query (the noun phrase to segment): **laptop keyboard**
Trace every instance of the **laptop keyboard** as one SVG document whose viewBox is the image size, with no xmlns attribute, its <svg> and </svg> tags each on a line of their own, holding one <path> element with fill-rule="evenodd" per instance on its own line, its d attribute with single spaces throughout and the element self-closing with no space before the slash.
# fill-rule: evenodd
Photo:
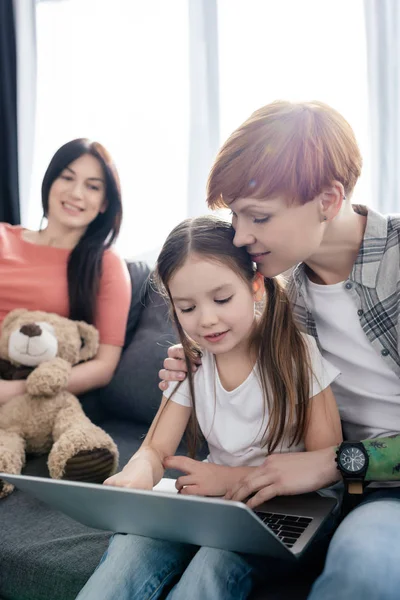
<svg viewBox="0 0 400 600">
<path fill-rule="evenodd" d="M 292 547 L 300 536 L 312 521 L 312 518 L 287 515 L 263 512 L 256 512 L 257 516 L 273 531 L 288 548 L 292 548 Z"/>
</svg>

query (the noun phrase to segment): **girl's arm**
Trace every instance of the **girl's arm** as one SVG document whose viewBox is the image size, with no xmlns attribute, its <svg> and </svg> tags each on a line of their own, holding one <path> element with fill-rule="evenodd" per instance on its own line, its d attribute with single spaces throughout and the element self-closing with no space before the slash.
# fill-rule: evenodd
<svg viewBox="0 0 400 600">
<path fill-rule="evenodd" d="M 174 454 L 182 438 L 189 420 L 192 409 L 172 401 L 163 396 L 161 404 L 147 435 L 138 451 L 134 454 L 123 470 L 105 481 L 104 484 L 124 487 L 150 489 L 159 482 L 165 472 L 163 464 L 166 457 Z"/>
<path fill-rule="evenodd" d="M 330 386 L 329 386 L 312 398 L 310 400 L 308 412 L 308 422 L 305 437 L 305 445 L 306 451 L 318 450 L 339 444 L 343 441 L 341 423 L 339 413 L 335 399 Z"/>
<path fill-rule="evenodd" d="M 311 492 L 327 486 L 340 479 L 340 474 L 336 467 L 335 458 L 335 448 L 342 440 L 341 424 L 336 402 L 329 386 L 310 400 L 308 422 L 305 437 L 306 452 L 289 452 L 281 454 L 277 453 L 268 456 L 262 465 L 236 484 L 225 497 L 235 500 L 244 500 L 254 493 L 255 495 L 246 503 L 252 508 L 278 495 L 291 495 Z"/>
<path fill-rule="evenodd" d="M 168 467 L 178 469 L 186 473 L 177 480 L 176 487 L 182 494 L 193 495 L 226 495 L 228 490 L 236 489 L 240 482 L 258 476 L 260 467 L 231 467 L 199 462 L 186 457 L 176 456 L 171 456 L 164 462 Z M 318 450 L 339 444 L 342 440 L 341 424 L 336 402 L 330 387 L 328 387 L 310 400 L 308 419 L 308 424 L 305 437 L 306 451 Z M 300 463 L 296 465 L 296 457 L 293 461 L 294 453 L 281 454 L 277 453 L 267 457 L 264 465 L 268 464 L 269 470 L 268 474 L 270 478 L 268 482 L 271 486 L 281 477 L 283 470 L 288 468 L 301 469 Z M 273 486 L 268 491 L 272 492 Z"/>
</svg>

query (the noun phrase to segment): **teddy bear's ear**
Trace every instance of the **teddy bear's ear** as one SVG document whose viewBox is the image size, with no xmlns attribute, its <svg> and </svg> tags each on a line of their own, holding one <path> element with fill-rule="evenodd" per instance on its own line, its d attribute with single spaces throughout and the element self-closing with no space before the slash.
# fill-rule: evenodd
<svg viewBox="0 0 400 600">
<path fill-rule="evenodd" d="M 2 330 L 4 330 L 12 324 L 12 322 L 18 318 L 28 310 L 24 308 L 19 308 L 11 311 L 7 314 L 2 323 Z"/>
<path fill-rule="evenodd" d="M 98 350 L 99 344 L 99 334 L 97 330 L 94 326 L 88 324 L 82 321 L 76 322 L 82 341 L 82 345 L 79 356 L 81 361 L 88 360 L 96 356 Z"/>
</svg>

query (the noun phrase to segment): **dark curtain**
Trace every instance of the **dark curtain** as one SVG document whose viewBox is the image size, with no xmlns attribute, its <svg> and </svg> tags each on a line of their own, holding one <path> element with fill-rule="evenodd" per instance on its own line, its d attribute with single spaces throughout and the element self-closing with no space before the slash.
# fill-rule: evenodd
<svg viewBox="0 0 400 600">
<path fill-rule="evenodd" d="M 13 6 L 12 0 L 0 0 L 0 222 L 7 222 L 13 224 L 20 224 L 20 218 L 18 178 L 17 112 L 17 82 L 16 45 Z"/>
</svg>

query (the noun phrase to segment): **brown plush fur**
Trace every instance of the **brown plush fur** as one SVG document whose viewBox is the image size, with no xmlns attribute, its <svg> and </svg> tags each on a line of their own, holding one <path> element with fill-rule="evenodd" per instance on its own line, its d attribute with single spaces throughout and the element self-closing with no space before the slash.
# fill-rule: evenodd
<svg viewBox="0 0 400 600">
<path fill-rule="evenodd" d="M 54 478 L 74 478 L 87 481 L 102 481 L 116 470 L 118 462 L 118 450 L 111 437 L 86 417 L 77 398 L 66 390 L 72 366 L 80 362 L 94 357 L 98 349 L 98 332 L 94 327 L 82 322 L 77 322 L 49 313 L 16 309 L 7 315 L 2 325 L 0 340 L 0 358 L 19 368 L 24 365 L 9 356 L 10 336 L 16 332 L 34 331 L 35 343 L 39 338 L 43 322 L 52 325 L 49 335 L 57 340 L 58 344 L 56 356 L 36 366 L 26 380 L 27 392 L 0 406 L 0 472 L 18 474 L 24 465 L 26 453 L 49 453 L 48 464 L 50 476 Z M 14 487 L 0 479 L 0 498 L 9 494 Z M 20 338 L 29 340 L 33 338 Z"/>
</svg>

